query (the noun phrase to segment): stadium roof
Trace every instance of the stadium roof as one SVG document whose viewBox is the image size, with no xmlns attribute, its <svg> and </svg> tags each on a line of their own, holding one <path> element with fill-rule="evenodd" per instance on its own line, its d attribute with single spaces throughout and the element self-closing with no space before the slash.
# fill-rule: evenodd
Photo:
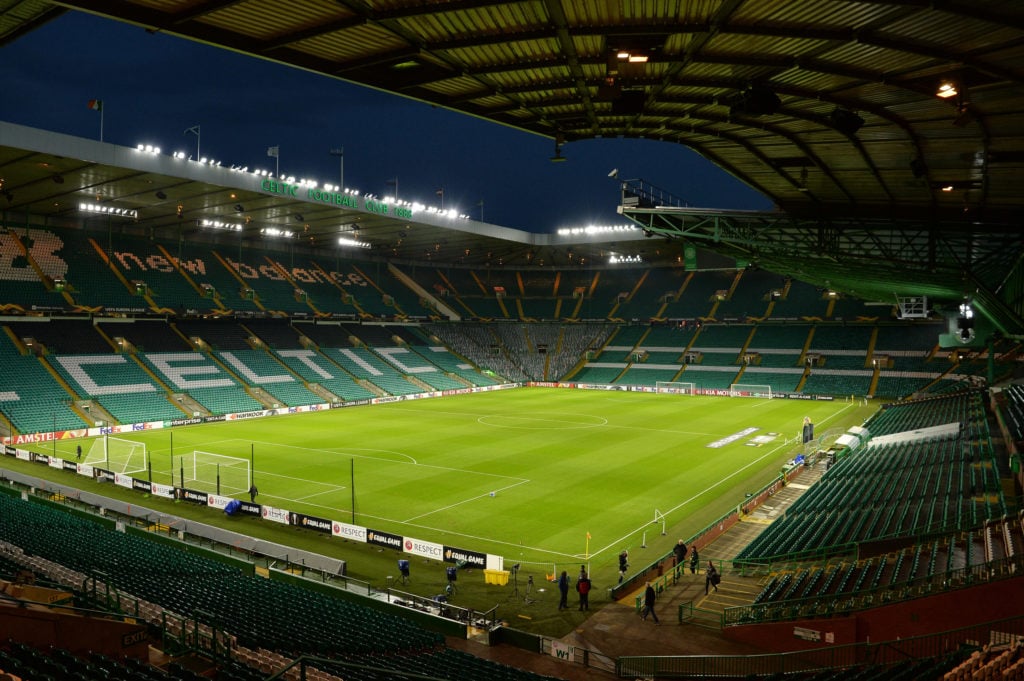
<svg viewBox="0 0 1024 681">
<path fill-rule="evenodd" d="M 443 213 L 439 208 L 340 191 L 333 187 L 303 185 L 299 179 L 278 180 L 244 169 L 203 163 L 152 149 L 128 147 L 0 122 L 0 215 L 6 224 L 42 224 L 78 226 L 85 222 L 94 228 L 142 232 L 167 238 L 197 239 L 243 245 L 275 243 L 277 248 L 352 249 L 352 253 L 429 264 L 466 264 L 476 267 L 605 265 L 612 255 L 640 257 L 646 262 L 666 264 L 680 252 L 680 245 L 645 237 L 643 231 L 622 220 L 618 226 L 599 226 L 573 233 L 537 234 Z"/>
<path fill-rule="evenodd" d="M 987 220 L 1018 214 L 1024 203 L 1017 181 L 1024 158 L 1024 4 L 1003 0 L 883 0 L 791 2 L 772 0 L 717 0 L 623 3 L 588 0 L 407 2 L 295 1 L 286 6 L 254 0 L 197 0 L 187 1 L 28 0 L 8 6 L 0 22 L 0 41 L 10 40 L 67 7 L 98 14 L 431 103 L 551 138 L 553 155 L 576 140 L 600 137 L 638 137 L 684 144 L 755 188 L 788 213 L 871 217 L 969 211 Z"/>
<path fill-rule="evenodd" d="M 551 138 L 553 158 L 567 158 L 573 141 L 601 137 L 647 138 L 686 145 L 772 199 L 781 217 L 728 222 L 626 211 L 652 234 L 695 241 L 704 247 L 868 297 L 918 292 L 951 300 L 978 296 L 999 330 L 1020 335 L 1024 308 L 1022 247 L 1016 235 L 1024 210 L 1024 4 L 1007 0 L 878 0 L 840 1 L 712 0 L 653 3 L 613 3 L 586 0 L 405 2 L 300 1 L 281 6 L 253 0 L 153 1 L 25 0 L 0 13 L 0 44 L 71 8 L 106 16 L 441 106 Z M 497 253 L 504 240 L 508 265 L 539 251 L 484 231 L 481 244 L 463 232 L 452 253 Z M 443 239 L 434 233 L 416 247 L 420 254 Z M 408 243 L 410 231 L 393 224 L 395 242 Z M 660 238 L 643 247 L 668 252 Z"/>
</svg>

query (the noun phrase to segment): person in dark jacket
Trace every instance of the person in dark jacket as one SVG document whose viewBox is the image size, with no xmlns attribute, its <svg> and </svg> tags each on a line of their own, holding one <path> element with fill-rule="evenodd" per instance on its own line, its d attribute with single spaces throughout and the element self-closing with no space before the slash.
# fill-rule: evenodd
<svg viewBox="0 0 1024 681">
<path fill-rule="evenodd" d="M 646 621 L 647 616 L 651 616 L 654 620 L 655 624 L 661 624 L 656 614 L 654 609 L 656 598 L 656 592 L 652 584 L 649 581 L 646 586 L 644 597 L 644 604 L 641 613 L 642 620 Z"/>
<path fill-rule="evenodd" d="M 586 573 L 582 572 L 580 577 L 577 581 L 576 585 L 576 589 L 579 595 L 579 611 L 589 611 L 589 595 L 592 585 L 590 580 Z"/>
<path fill-rule="evenodd" d="M 570 579 L 568 578 L 567 571 L 562 570 L 557 582 L 560 595 L 558 610 L 560 611 L 567 608 L 567 599 L 570 583 Z"/>
<path fill-rule="evenodd" d="M 688 549 L 683 540 L 684 539 L 679 539 L 673 550 L 675 565 L 684 565 Z"/>
<path fill-rule="evenodd" d="M 705 592 L 706 596 L 708 593 L 709 587 L 713 587 L 715 592 L 718 593 L 718 585 L 721 580 L 720 576 L 711 560 L 709 560 L 706 573 Z"/>
</svg>

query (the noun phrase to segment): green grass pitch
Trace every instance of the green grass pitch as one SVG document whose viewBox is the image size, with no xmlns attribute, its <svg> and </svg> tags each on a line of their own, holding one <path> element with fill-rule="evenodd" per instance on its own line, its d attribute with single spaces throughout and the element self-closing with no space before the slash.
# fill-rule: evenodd
<svg viewBox="0 0 1024 681">
<path fill-rule="evenodd" d="M 436 399 L 412 400 L 383 405 L 118 435 L 148 444 L 154 482 L 178 482 L 177 457 L 199 450 L 252 460 L 261 503 L 345 522 L 353 522 L 375 529 L 504 556 L 508 560 L 539 567 L 592 561 L 610 563 L 621 549 L 639 547 L 646 534 L 660 535 L 661 525 L 653 523 L 656 510 L 664 514 L 668 527 L 695 531 L 741 501 L 744 493 L 766 485 L 796 451 L 792 443 L 806 415 L 814 421 L 818 433 L 859 423 L 874 409 L 838 400 L 833 402 L 707 397 L 622 392 L 527 388 Z M 713 449 L 708 445 L 750 428 L 758 430 Z M 72 459 L 76 442 L 58 442 L 58 455 Z M 777 432 L 775 439 L 751 447 L 752 438 Z"/>
</svg>

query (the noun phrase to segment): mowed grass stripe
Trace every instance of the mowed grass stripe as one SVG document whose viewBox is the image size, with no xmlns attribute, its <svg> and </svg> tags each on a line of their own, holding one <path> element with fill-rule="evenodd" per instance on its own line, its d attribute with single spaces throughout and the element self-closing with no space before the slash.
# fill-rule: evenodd
<svg viewBox="0 0 1024 681">
<path fill-rule="evenodd" d="M 402 403 L 134 433 L 123 438 L 148 442 L 155 480 L 165 482 L 169 479 L 171 434 L 176 457 L 198 449 L 245 459 L 255 451 L 255 476 L 263 503 L 350 522 L 353 468 L 356 522 L 380 529 L 537 562 L 579 557 L 585 551 L 585 533 L 591 532 L 590 554 L 612 553 L 639 544 L 643 531 L 661 529 L 650 524 L 656 508 L 668 513 L 671 525 L 727 494 L 738 504 L 744 491 L 752 491 L 770 480 L 793 451 L 779 444 L 796 434 L 805 415 L 824 429 L 834 422 L 859 423 L 852 406 L 841 402 L 710 398 L 634 393 L 529 388 Z M 755 434 L 714 450 L 706 445 L 748 427 L 759 427 Z M 761 447 L 745 446 L 750 437 L 774 431 L 783 437 Z M 60 443 L 61 450 L 75 448 L 73 443 Z"/>
</svg>

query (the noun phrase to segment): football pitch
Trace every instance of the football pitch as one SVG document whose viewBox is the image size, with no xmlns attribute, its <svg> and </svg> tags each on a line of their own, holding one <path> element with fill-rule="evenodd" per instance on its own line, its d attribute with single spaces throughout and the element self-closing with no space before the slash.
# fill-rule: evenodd
<svg viewBox="0 0 1024 681">
<path fill-rule="evenodd" d="M 116 436 L 147 444 L 153 483 L 180 484 L 180 473 L 194 449 L 249 461 L 262 504 L 393 533 L 504 556 L 508 560 L 541 566 L 612 560 L 621 549 L 639 546 L 645 534 L 660 535 L 663 519 L 668 528 L 682 526 L 708 505 L 735 507 L 749 493 L 769 482 L 798 450 L 795 440 L 805 416 L 813 419 L 817 434 L 859 423 L 875 408 L 838 401 L 705 397 L 626 392 L 525 388 L 510 390 L 132 433 Z M 58 456 L 73 460 L 76 441 L 57 442 Z M 206 481 L 187 486 L 214 492 L 216 475 L 207 473 Z M 247 499 L 241 482 L 221 493 Z"/>
</svg>

